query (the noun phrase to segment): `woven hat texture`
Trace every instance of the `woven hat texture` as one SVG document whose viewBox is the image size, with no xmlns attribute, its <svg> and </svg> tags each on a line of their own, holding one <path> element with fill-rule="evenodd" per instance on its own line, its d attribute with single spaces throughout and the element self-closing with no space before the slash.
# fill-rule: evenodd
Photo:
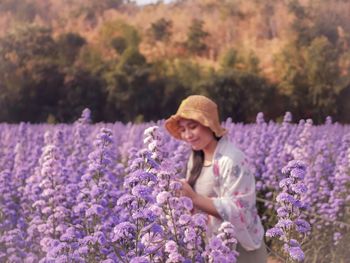
<svg viewBox="0 0 350 263">
<path fill-rule="evenodd" d="M 191 95 L 182 101 L 176 113 L 169 118 L 165 122 L 165 126 L 169 133 L 174 137 L 181 140 L 181 135 L 179 131 L 179 121 L 181 118 L 194 120 L 205 126 L 210 128 L 214 132 L 217 137 L 221 137 L 227 132 L 225 128 L 221 127 L 219 119 L 218 108 L 215 102 L 208 98 L 204 96 L 200 95 Z"/>
</svg>

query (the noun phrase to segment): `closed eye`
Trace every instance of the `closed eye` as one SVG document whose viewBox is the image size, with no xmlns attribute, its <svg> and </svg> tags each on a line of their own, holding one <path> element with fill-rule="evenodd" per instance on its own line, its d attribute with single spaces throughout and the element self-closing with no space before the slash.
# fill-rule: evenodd
<svg viewBox="0 0 350 263">
<path fill-rule="evenodd" d="M 197 124 L 193 124 L 189 125 L 190 130 L 191 129 L 193 129 L 197 128 Z"/>
</svg>

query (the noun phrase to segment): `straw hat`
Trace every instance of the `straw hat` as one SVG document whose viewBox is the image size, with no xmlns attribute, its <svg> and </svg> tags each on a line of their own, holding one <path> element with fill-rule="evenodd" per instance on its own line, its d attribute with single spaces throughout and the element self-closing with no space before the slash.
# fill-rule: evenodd
<svg viewBox="0 0 350 263">
<path fill-rule="evenodd" d="M 165 121 L 165 126 L 169 133 L 174 137 L 181 140 L 181 136 L 179 130 L 179 121 L 181 118 L 194 120 L 205 126 L 210 128 L 214 132 L 217 137 L 221 137 L 228 131 L 220 125 L 219 119 L 218 108 L 215 102 L 204 96 L 200 95 L 192 95 L 183 100 L 180 105 L 175 115 L 173 115 Z"/>
</svg>

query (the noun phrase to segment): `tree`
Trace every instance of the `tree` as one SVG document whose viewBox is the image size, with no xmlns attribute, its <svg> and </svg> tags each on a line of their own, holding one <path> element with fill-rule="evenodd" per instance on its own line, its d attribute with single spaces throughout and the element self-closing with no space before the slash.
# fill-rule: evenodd
<svg viewBox="0 0 350 263">
<path fill-rule="evenodd" d="M 173 25 L 171 20 L 168 20 L 164 18 L 160 18 L 162 19 L 158 19 L 156 22 L 152 23 L 150 28 L 149 31 L 150 34 L 155 41 L 162 41 L 166 42 L 170 40 L 172 34 L 171 30 Z"/>
<path fill-rule="evenodd" d="M 276 62 L 277 75 L 281 77 L 279 86 L 282 93 L 289 96 L 296 118 L 313 118 L 314 121 L 320 123 L 329 115 L 335 115 L 337 111 L 336 101 L 339 93 L 347 85 L 348 81 L 347 76 L 342 76 L 340 66 L 340 59 L 341 51 L 338 46 L 333 45 L 325 36 L 315 38 L 308 46 L 301 47 L 291 44 L 280 53 Z"/>
<path fill-rule="evenodd" d="M 121 54 L 126 50 L 127 46 L 127 42 L 124 37 L 118 36 L 116 37 L 115 37 L 111 40 L 111 44 L 113 48 L 117 51 L 118 54 Z"/>
<path fill-rule="evenodd" d="M 92 25 L 96 25 L 100 16 L 102 15 L 104 11 L 111 9 L 118 9 L 123 6 L 124 2 L 124 0 L 102 0 L 98 1 L 92 0 L 85 0 L 83 1 L 72 1 L 71 5 L 73 6 L 73 10 L 75 10 L 71 13 L 77 16 L 83 16 L 87 22 L 91 23 Z"/>
<path fill-rule="evenodd" d="M 145 57 L 135 48 L 127 48 L 122 54 L 119 61 L 114 65 L 116 66 L 105 72 L 104 77 L 107 83 L 108 99 L 107 97 L 109 109 L 116 112 L 118 120 L 125 121 L 135 120 L 137 116 L 147 110 L 147 106 L 151 105 L 148 100 L 153 91 L 151 87 L 148 86 L 150 73 L 150 67 L 146 62 Z"/>
<path fill-rule="evenodd" d="M 294 14 L 295 19 L 292 25 L 294 31 L 298 34 L 296 43 L 300 46 L 306 46 L 310 45 L 312 41 L 316 38 L 321 37 L 326 37 L 328 41 L 335 45 L 338 41 L 339 36 L 338 31 L 338 27 L 340 26 L 345 28 L 348 27 L 348 20 L 341 15 L 341 11 L 337 8 L 327 8 L 327 4 L 333 7 L 333 2 L 328 3 L 324 2 L 323 4 L 319 5 L 312 5 L 304 7 L 300 4 L 298 0 L 294 0 L 289 2 L 288 6 L 290 12 Z"/>
<path fill-rule="evenodd" d="M 81 36 L 80 35 L 75 33 L 69 32 L 70 33 L 65 33 L 60 35 L 56 41 L 60 58 L 61 59 L 63 64 L 68 65 L 72 65 L 77 57 L 81 48 L 86 44 L 86 39 Z"/>
<path fill-rule="evenodd" d="M 258 112 L 263 111 L 267 112 L 268 107 L 267 107 L 269 100 L 273 98 L 274 90 L 264 79 L 253 73 L 226 69 L 216 73 L 209 79 L 201 83 L 200 87 L 203 93 L 208 95 L 218 103 L 221 117 L 224 119 L 232 117 L 234 121 L 241 122 L 254 121 Z"/>
<path fill-rule="evenodd" d="M 49 28 L 34 26 L 21 26 L 16 29 L 0 39 L 1 54 L 3 59 L 5 63 L 20 67 L 30 66 L 31 61 L 40 59 L 49 58 L 53 59 L 57 57 L 57 46 L 51 34 L 52 33 Z"/>
<path fill-rule="evenodd" d="M 236 69 L 240 71 L 244 71 L 249 72 L 256 74 L 259 74 L 260 70 L 259 63 L 260 62 L 254 51 L 246 52 L 245 51 L 239 52 L 231 47 L 223 56 L 221 59 L 220 63 L 221 69 L 225 70 L 226 69 Z"/>
<path fill-rule="evenodd" d="M 12 14 L 17 20 L 25 22 L 30 22 L 34 20 L 36 15 L 37 15 L 37 11 L 36 4 L 29 1 L 13 0 L 1 0 L 0 3 L 0 13 L 5 12 L 3 13 L 9 12 L 13 13 Z"/>
<path fill-rule="evenodd" d="M 94 117 L 94 121 L 104 121 L 104 106 L 106 102 L 106 95 L 105 84 L 100 76 L 97 76 L 85 69 L 80 67 L 75 67 L 72 71 L 65 75 L 65 80 L 59 91 L 59 100 L 57 104 L 57 109 L 54 116 L 59 122 L 73 122 L 81 113 L 85 108 L 89 108 L 91 110 Z"/>
<path fill-rule="evenodd" d="M 236 65 L 238 58 L 238 53 L 235 49 L 231 48 L 224 54 L 224 55 L 221 59 L 220 64 L 221 68 L 232 68 Z"/>
<path fill-rule="evenodd" d="M 99 33 L 99 39 L 104 47 L 108 49 L 111 48 L 116 51 L 118 55 L 122 55 L 122 53 L 128 49 L 138 49 L 139 45 L 141 42 L 141 38 L 136 28 L 120 20 L 115 20 L 113 21 L 109 21 L 103 24 Z"/>
<path fill-rule="evenodd" d="M 350 97 L 350 85 L 349 85 L 341 91 L 338 96 L 337 99 L 336 105 L 338 105 L 337 110 L 338 110 L 337 114 L 339 121 L 346 123 L 350 123 L 350 113 L 349 115 L 350 109 L 350 103 L 349 105 Z"/>
<path fill-rule="evenodd" d="M 203 53 L 203 52 L 207 50 L 207 46 L 204 42 L 205 38 L 209 36 L 208 32 L 204 31 L 203 27 L 204 23 L 202 20 L 197 19 L 193 19 L 188 31 L 187 35 L 187 39 L 185 43 L 185 45 L 189 52 L 193 54 L 199 55 Z"/>
<path fill-rule="evenodd" d="M 2 84 L 2 90 L 4 93 L 0 98 L 10 102 L 4 101 L 0 104 L 6 104 L 11 103 L 7 116 L 3 116 L 3 121 L 45 121 L 48 115 L 54 111 L 57 103 L 58 91 L 63 82 L 64 77 L 56 63 L 58 51 L 57 46 L 51 35 L 51 31 L 45 28 L 32 26 L 27 26 L 19 28 L 0 39 L 0 81 Z"/>
<path fill-rule="evenodd" d="M 337 110 L 334 106 L 336 102 L 336 98 L 339 93 L 344 87 L 346 83 L 342 83 L 342 79 L 340 75 L 339 60 L 339 50 L 325 37 L 318 37 L 313 40 L 307 49 L 306 58 L 306 71 L 309 87 L 310 101 L 313 107 L 313 112 L 316 119 L 321 123 L 327 115 L 335 115 Z"/>
<path fill-rule="evenodd" d="M 308 98 L 309 96 L 309 86 L 306 75 L 304 48 L 298 49 L 297 45 L 291 42 L 285 46 L 283 50 L 275 56 L 274 66 L 276 75 L 278 78 L 278 89 L 280 94 L 289 98 L 287 105 L 287 107 L 293 114 L 296 119 L 305 118 L 311 118 L 310 105 Z"/>
</svg>

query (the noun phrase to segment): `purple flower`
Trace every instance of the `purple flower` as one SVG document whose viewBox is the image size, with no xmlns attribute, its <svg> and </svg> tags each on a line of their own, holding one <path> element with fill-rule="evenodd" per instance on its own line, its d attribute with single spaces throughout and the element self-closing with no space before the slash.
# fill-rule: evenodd
<svg viewBox="0 0 350 263">
<path fill-rule="evenodd" d="M 74 227 L 70 227 L 66 229 L 65 233 L 61 236 L 61 240 L 64 241 L 72 241 L 75 237 L 76 239 L 77 235 L 76 231 Z"/>
<path fill-rule="evenodd" d="M 104 208 L 100 205 L 94 204 L 86 211 L 86 216 L 89 217 L 95 215 L 99 215 L 103 212 Z"/>
<path fill-rule="evenodd" d="M 187 197 L 183 196 L 181 198 L 180 196 L 180 201 L 187 210 L 190 211 L 193 209 L 193 204 L 191 199 Z"/>
<path fill-rule="evenodd" d="M 88 246 L 80 246 L 78 250 L 79 252 L 79 254 L 84 255 L 88 254 L 89 253 L 89 249 Z"/>
<path fill-rule="evenodd" d="M 306 221 L 302 219 L 298 219 L 293 223 L 295 223 L 297 231 L 301 233 L 306 233 L 310 231 L 311 229 L 311 228 L 310 224 Z"/>
<path fill-rule="evenodd" d="M 172 240 L 168 241 L 167 241 L 165 245 L 165 252 L 171 253 L 176 252 L 177 252 L 177 244 Z"/>
<path fill-rule="evenodd" d="M 294 197 L 287 193 L 283 192 L 281 193 L 276 197 L 276 201 L 279 202 L 285 202 L 289 203 L 294 204 L 296 200 L 295 199 Z"/>
<path fill-rule="evenodd" d="M 301 183 L 297 183 L 299 184 L 295 184 L 291 185 L 291 190 L 298 194 L 302 194 L 307 192 L 307 188 L 305 184 Z"/>
<path fill-rule="evenodd" d="M 97 185 L 93 185 L 91 188 L 91 189 L 90 193 L 92 198 L 96 198 L 97 197 L 102 193 L 102 189 Z"/>
<path fill-rule="evenodd" d="M 145 209 L 140 209 L 132 213 L 132 218 L 136 220 L 137 219 L 145 219 L 150 221 L 154 221 L 156 217 L 156 215 L 152 210 L 148 208 L 143 208 Z"/>
<path fill-rule="evenodd" d="M 101 247 L 105 246 L 107 242 L 106 238 L 103 232 L 100 231 L 96 231 L 94 234 L 94 236 L 99 244 L 101 245 Z"/>
<path fill-rule="evenodd" d="M 156 198 L 158 204 L 162 204 L 166 202 L 168 199 L 169 197 L 170 199 L 171 195 L 170 193 L 166 191 L 163 191 L 159 193 Z"/>
<path fill-rule="evenodd" d="M 220 225 L 219 230 L 219 232 L 222 232 L 231 236 L 235 236 L 236 234 L 235 228 L 233 224 L 229 222 L 225 221 Z"/>
<path fill-rule="evenodd" d="M 276 227 L 281 228 L 289 228 L 293 226 L 293 224 L 292 220 L 288 219 L 279 219 L 278 224 L 277 222 Z"/>
<path fill-rule="evenodd" d="M 279 207 L 277 210 L 277 213 L 279 217 L 284 217 L 288 216 L 290 212 L 287 207 L 281 206 L 283 207 Z"/>
<path fill-rule="evenodd" d="M 304 162 L 297 160 L 291 160 L 282 170 L 282 172 L 285 174 L 291 173 L 293 171 L 291 170 L 296 170 L 296 175 L 300 172 L 304 172 L 305 174 L 306 168 L 306 164 Z M 298 178 L 300 177 L 295 177 Z M 299 178 L 302 179 L 304 178 Z"/>
<path fill-rule="evenodd" d="M 132 263 L 148 263 L 150 262 L 146 257 L 142 256 L 140 257 L 135 257 L 129 262 Z"/>
<path fill-rule="evenodd" d="M 304 179 L 306 171 L 305 172 L 305 168 L 295 168 L 291 170 L 290 174 L 292 178 L 295 178 L 300 180 Z"/>
<path fill-rule="evenodd" d="M 222 240 L 220 238 L 214 237 L 210 239 L 209 244 L 209 248 L 213 250 L 218 250 L 222 245 Z"/>
<path fill-rule="evenodd" d="M 284 178 L 286 179 L 282 179 L 279 184 L 280 188 L 281 188 L 291 185 L 293 182 L 294 181 L 290 178 Z"/>
<path fill-rule="evenodd" d="M 124 239 L 131 239 L 134 237 L 136 229 L 136 227 L 134 224 L 127 222 L 123 222 L 114 227 L 114 234 L 113 241 L 121 241 Z"/>
<path fill-rule="evenodd" d="M 289 243 L 291 247 L 296 247 L 296 246 L 300 247 L 300 245 L 298 241 L 294 239 L 290 239 Z"/>
<path fill-rule="evenodd" d="M 182 203 L 180 203 L 180 198 L 176 197 L 172 197 L 170 198 L 169 199 L 169 203 L 171 208 L 175 210 L 180 210 L 182 206 Z"/>
<path fill-rule="evenodd" d="M 184 241 L 186 242 L 190 242 L 196 238 L 196 233 L 194 229 L 192 228 L 186 228 L 184 232 Z"/>
<path fill-rule="evenodd" d="M 127 186 L 131 186 L 131 187 L 141 182 L 150 182 L 148 181 L 156 182 L 157 180 L 157 176 L 152 173 L 146 172 L 142 170 L 136 170 L 136 171 L 129 175 L 125 180 L 124 185 Z"/>
<path fill-rule="evenodd" d="M 141 237 L 141 243 L 145 246 L 148 253 L 153 253 L 160 249 L 163 245 L 163 236 L 159 233 L 154 233 L 150 232 L 152 233 L 147 233 Z"/>
<path fill-rule="evenodd" d="M 155 216 L 159 216 L 161 215 L 163 211 L 162 210 L 159 206 L 155 205 L 151 205 L 149 208 L 153 213 Z"/>
<path fill-rule="evenodd" d="M 41 239 L 40 244 L 43 250 L 46 251 L 47 251 L 54 246 L 54 241 L 53 239 L 48 237 L 43 237 L 45 238 Z"/>
<path fill-rule="evenodd" d="M 136 200 L 136 197 L 133 195 L 127 194 L 122 195 L 118 200 L 117 203 L 118 206 L 129 206 L 132 202 Z"/>
<path fill-rule="evenodd" d="M 288 251 L 291 258 L 295 260 L 300 262 L 303 261 L 305 256 L 304 257 L 304 252 L 302 250 L 299 246 L 294 246 L 296 247 L 289 247 Z"/>
<path fill-rule="evenodd" d="M 207 216 L 203 214 L 198 213 L 192 216 L 194 225 L 200 227 L 204 228 L 204 230 L 207 226 Z"/>
<path fill-rule="evenodd" d="M 173 252 L 171 253 L 170 253 L 166 262 L 166 263 L 170 263 L 183 262 L 184 260 L 183 256 L 177 252 Z"/>
<path fill-rule="evenodd" d="M 285 250 L 292 259 L 299 260 L 303 260 L 304 255 L 297 240 L 289 238 L 293 235 L 295 235 L 295 231 L 301 233 L 307 233 L 310 229 L 310 225 L 304 220 L 300 219 L 301 213 L 301 209 L 307 208 L 307 203 L 302 201 L 303 197 L 302 194 L 306 193 L 307 189 L 302 180 L 305 178 L 306 170 L 305 164 L 299 161 L 291 161 L 281 170 L 287 177 L 280 182 L 280 186 L 284 190 L 277 197 L 276 199 L 280 206 L 277 210 L 277 214 L 279 218 L 278 222 L 274 228 L 268 229 L 265 236 L 274 237 L 283 237 L 284 246 Z"/>
<path fill-rule="evenodd" d="M 180 190 L 182 186 L 182 184 L 180 182 L 176 181 L 171 181 L 169 186 L 170 190 L 175 191 Z"/>
<path fill-rule="evenodd" d="M 178 219 L 179 224 L 184 225 L 189 223 L 191 219 L 191 216 L 187 214 L 184 214 L 180 216 L 179 221 Z"/>
<path fill-rule="evenodd" d="M 146 199 L 147 198 L 148 198 L 151 193 L 151 189 L 147 186 L 141 185 L 136 185 L 132 190 L 132 194 L 140 198 Z"/>
<path fill-rule="evenodd" d="M 283 230 L 282 229 L 277 227 L 275 227 L 268 229 L 266 232 L 266 236 L 269 237 L 276 237 L 283 236 L 284 234 Z"/>
</svg>

